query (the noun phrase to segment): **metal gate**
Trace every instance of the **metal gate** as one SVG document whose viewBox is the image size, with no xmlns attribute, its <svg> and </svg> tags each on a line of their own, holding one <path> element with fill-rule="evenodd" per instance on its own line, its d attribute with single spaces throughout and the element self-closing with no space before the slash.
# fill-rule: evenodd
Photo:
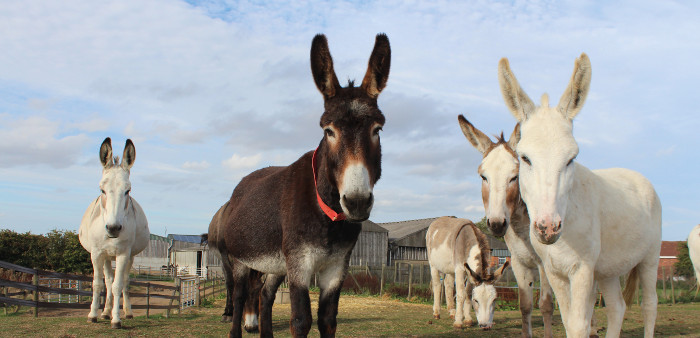
<svg viewBox="0 0 700 338">
<path fill-rule="evenodd" d="M 199 305 L 199 290 L 200 276 L 188 276 L 186 277 L 180 277 L 180 308 L 183 309 L 190 307 Z"/>
</svg>

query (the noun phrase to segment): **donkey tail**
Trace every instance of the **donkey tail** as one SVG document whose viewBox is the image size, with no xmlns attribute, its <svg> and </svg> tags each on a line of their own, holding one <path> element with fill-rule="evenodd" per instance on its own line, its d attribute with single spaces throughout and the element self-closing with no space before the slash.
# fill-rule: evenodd
<svg viewBox="0 0 700 338">
<path fill-rule="evenodd" d="M 631 307 L 633 300 L 635 299 L 638 288 L 639 276 L 639 271 L 638 266 L 635 266 L 629 273 L 626 280 L 625 287 L 623 291 L 623 297 L 626 304 L 628 308 Z"/>
</svg>

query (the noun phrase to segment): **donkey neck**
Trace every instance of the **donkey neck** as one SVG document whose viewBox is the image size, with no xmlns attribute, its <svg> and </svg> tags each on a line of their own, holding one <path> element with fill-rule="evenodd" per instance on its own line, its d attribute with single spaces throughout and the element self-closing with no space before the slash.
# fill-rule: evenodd
<svg viewBox="0 0 700 338">
<path fill-rule="evenodd" d="M 318 195 L 325 204 L 338 214 L 342 214 L 342 208 L 340 204 L 340 196 L 334 179 L 332 179 L 331 170 L 327 156 L 325 143 L 322 141 L 315 152 L 315 169 L 312 159 L 312 176 L 315 170 L 315 189 Z"/>
</svg>

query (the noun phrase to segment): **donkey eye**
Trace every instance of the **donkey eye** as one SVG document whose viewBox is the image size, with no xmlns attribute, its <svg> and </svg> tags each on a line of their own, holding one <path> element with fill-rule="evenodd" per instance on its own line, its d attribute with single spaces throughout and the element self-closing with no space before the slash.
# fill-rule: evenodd
<svg viewBox="0 0 700 338">
<path fill-rule="evenodd" d="M 567 165 L 568 166 L 572 164 L 576 157 L 571 158 L 568 162 Z"/>
<path fill-rule="evenodd" d="M 126 191 L 124 195 L 126 196 L 130 193 L 130 189 L 126 190 Z"/>
<path fill-rule="evenodd" d="M 332 129 L 328 128 L 326 128 L 325 130 L 324 128 L 325 134 L 329 137 L 334 137 L 335 135 L 335 134 Z"/>
<path fill-rule="evenodd" d="M 522 157 L 521 155 L 521 160 L 526 163 L 526 164 L 531 165 L 531 161 L 530 160 L 527 156 L 523 155 Z"/>
<path fill-rule="evenodd" d="M 515 176 L 509 180 L 509 183 L 512 183 L 516 181 L 518 177 L 519 176 Z"/>
<path fill-rule="evenodd" d="M 102 189 L 100 189 L 100 190 L 102 194 L 106 194 L 106 192 Z"/>
<path fill-rule="evenodd" d="M 381 128 L 383 127 L 380 126 L 376 127 L 373 131 L 373 135 L 379 135 L 379 132 L 383 129 Z"/>
<path fill-rule="evenodd" d="M 484 175 L 480 175 L 480 177 L 481 177 L 483 181 L 487 183 L 488 181 L 487 179 Z"/>
</svg>

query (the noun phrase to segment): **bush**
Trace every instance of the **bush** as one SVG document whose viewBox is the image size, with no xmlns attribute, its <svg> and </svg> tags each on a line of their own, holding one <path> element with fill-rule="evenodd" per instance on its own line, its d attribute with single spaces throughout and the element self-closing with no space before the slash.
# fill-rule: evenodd
<svg viewBox="0 0 700 338">
<path fill-rule="evenodd" d="M 31 234 L 30 232 L 18 233 L 11 230 L 0 230 L 0 260 L 26 267 L 45 270 L 50 270 L 58 272 L 86 274 L 92 272 L 92 266 L 89 253 L 80 245 L 78 234 L 73 231 L 53 230 L 45 236 Z"/>
</svg>

